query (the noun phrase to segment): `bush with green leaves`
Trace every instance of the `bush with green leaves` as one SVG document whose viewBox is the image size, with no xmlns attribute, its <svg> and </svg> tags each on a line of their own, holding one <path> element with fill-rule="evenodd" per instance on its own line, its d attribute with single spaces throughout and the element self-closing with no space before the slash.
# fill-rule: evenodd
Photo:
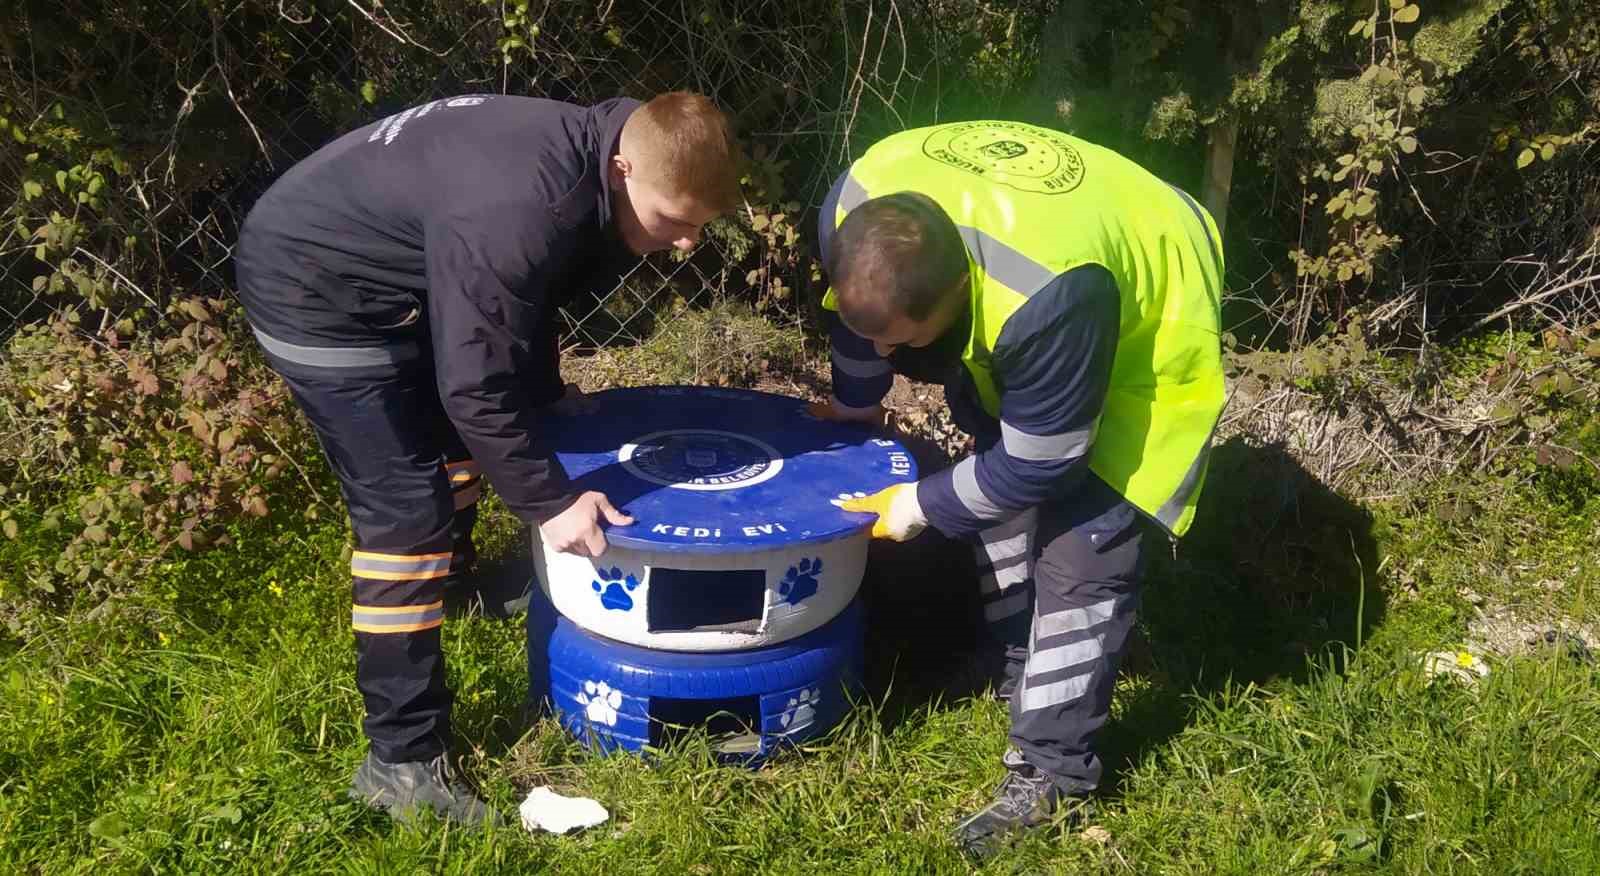
<svg viewBox="0 0 1600 876">
<path fill-rule="evenodd" d="M 0 513 L 0 598 L 111 592 L 174 550 L 200 550 L 226 542 L 228 529 L 280 510 L 319 507 L 318 493 L 329 493 L 318 453 L 278 381 L 259 359 L 229 289 L 228 258 L 244 211 L 276 174 L 340 132 L 436 96 L 477 91 L 520 93 L 584 102 L 686 87 L 708 92 L 733 111 L 755 154 L 747 176 L 749 203 L 715 230 L 720 258 L 704 253 L 653 287 L 644 271 L 614 301 L 697 300 L 700 287 L 790 311 L 813 272 L 799 231 L 802 207 L 824 172 L 812 157 L 825 151 L 824 99 L 806 86 L 825 77 L 830 31 L 822 7 L 724 2 L 700 4 L 690 13 L 646 3 L 463 3 L 409 0 L 367 5 L 247 0 L 232 5 L 24 0 L 0 12 L 0 262 L 0 487 L 7 501 Z"/>
<path fill-rule="evenodd" d="M 337 133 L 433 96 L 495 90 L 585 101 L 689 86 L 711 94 L 735 113 L 750 149 L 745 206 L 706 233 L 713 245 L 686 262 L 661 262 L 595 308 L 595 319 L 646 324 L 709 287 L 787 321 L 818 293 L 810 230 L 822 188 L 866 143 L 894 129 L 966 117 L 1005 116 L 1061 127 L 1122 150 L 1207 199 L 1225 221 L 1233 288 L 1226 315 L 1238 345 L 1304 348 L 1287 381 L 1339 397 L 1365 361 L 1348 356 L 1354 324 L 1364 349 L 1404 340 L 1423 351 L 1446 333 L 1520 319 L 1584 326 L 1600 315 L 1600 177 L 1592 172 L 1600 138 L 1600 21 L 1582 0 L 1238 0 L 1228 3 L 1041 0 L 1005 5 L 959 0 L 833 4 L 717 1 L 695 4 L 393 0 L 380 4 L 253 0 L 230 4 L 21 0 L 0 10 L 0 343 L 1 487 L 9 492 L 4 532 L 50 533 L 36 558 L 9 567 L 7 593 L 120 577 L 175 545 L 197 544 L 273 501 L 267 473 L 302 464 L 297 491 L 315 490 L 316 454 L 248 340 L 229 294 L 228 258 L 242 213 L 277 173 Z M 155 496 L 128 498 L 138 478 Z"/>
<path fill-rule="evenodd" d="M 55 594 L 70 586 L 102 595 L 141 576 L 152 563 L 175 551 L 196 551 L 227 543 L 226 527 L 235 520 L 266 517 L 283 494 L 294 495 L 297 507 L 314 515 L 319 490 L 302 465 L 316 454 L 283 388 L 227 320 L 238 312 L 219 299 L 185 298 L 164 313 L 163 332 L 142 332 L 130 318 L 96 329 L 84 329 L 80 311 L 71 307 L 12 336 L 0 375 L 0 457 L 6 501 L 0 520 L 6 539 L 7 576 L 0 583 L 0 599 L 33 593 Z"/>
</svg>

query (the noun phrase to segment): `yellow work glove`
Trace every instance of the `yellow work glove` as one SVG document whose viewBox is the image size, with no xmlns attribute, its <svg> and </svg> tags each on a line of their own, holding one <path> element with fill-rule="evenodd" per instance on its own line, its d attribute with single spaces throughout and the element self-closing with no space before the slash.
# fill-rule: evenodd
<svg viewBox="0 0 1600 876">
<path fill-rule="evenodd" d="M 837 502 L 843 510 L 861 513 L 872 513 L 878 515 L 871 532 L 871 537 L 877 539 L 885 538 L 900 542 L 913 538 L 926 527 L 927 522 L 917 497 L 917 483 L 895 485 L 868 496 L 861 496 Z"/>
</svg>

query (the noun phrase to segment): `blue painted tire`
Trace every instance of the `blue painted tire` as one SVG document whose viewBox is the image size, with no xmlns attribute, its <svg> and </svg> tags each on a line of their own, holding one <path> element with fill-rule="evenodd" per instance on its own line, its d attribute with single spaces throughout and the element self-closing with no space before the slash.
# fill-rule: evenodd
<svg viewBox="0 0 1600 876">
<path fill-rule="evenodd" d="M 849 693 L 858 688 L 862 671 L 863 613 L 859 600 L 851 603 L 835 620 L 781 645 L 743 651 L 686 653 L 651 650 L 610 640 L 586 632 L 555 612 L 537 592 L 529 616 L 530 679 L 548 680 L 549 699 L 564 727 L 579 739 L 603 750 L 620 749 L 637 752 L 658 742 L 663 724 L 659 716 L 669 701 L 681 707 L 736 701 L 756 704 L 751 723 L 761 736 L 757 752 L 737 759 L 758 763 L 780 747 L 814 738 L 837 724 L 849 708 Z M 548 646 L 538 647 L 547 630 Z"/>
<path fill-rule="evenodd" d="M 541 421 L 542 434 L 573 481 L 573 490 L 598 490 L 635 519 L 633 525 L 607 528 L 607 551 L 593 559 L 555 551 L 541 544 L 536 529 L 532 553 L 540 586 L 562 615 L 588 631 L 613 640 L 656 650 L 707 652 L 755 650 L 801 637 L 830 621 L 855 598 L 866 566 L 872 515 L 841 510 L 839 501 L 916 480 L 916 465 L 907 448 L 862 426 L 825 421 L 809 414 L 804 400 L 741 389 L 660 386 L 614 389 L 592 395 L 596 409 L 581 415 L 551 415 Z"/>
<path fill-rule="evenodd" d="M 596 409 L 583 415 L 544 414 L 540 421 L 541 434 L 571 479 L 573 491 L 599 491 L 636 521 L 628 527 L 607 527 L 606 536 L 611 547 L 637 551 L 719 555 L 771 549 L 788 550 L 868 533 L 873 515 L 842 510 L 834 502 L 917 480 L 917 468 L 909 451 L 895 440 L 879 436 L 863 425 L 829 422 L 809 415 L 805 400 L 749 390 L 705 387 L 656 386 L 607 390 L 589 396 Z"/>
</svg>

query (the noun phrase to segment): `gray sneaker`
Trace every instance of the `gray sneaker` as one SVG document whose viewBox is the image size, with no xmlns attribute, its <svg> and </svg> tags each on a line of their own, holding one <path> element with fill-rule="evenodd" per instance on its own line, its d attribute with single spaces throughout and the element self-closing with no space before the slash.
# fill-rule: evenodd
<svg viewBox="0 0 1600 876">
<path fill-rule="evenodd" d="M 349 793 L 352 798 L 386 811 L 397 821 L 409 822 L 421 807 L 431 807 L 439 817 L 462 825 L 477 826 L 485 822 L 498 823 L 497 814 L 484 803 L 451 766 L 447 755 L 442 754 L 429 761 L 386 763 L 370 753 L 355 773 Z"/>
<path fill-rule="evenodd" d="M 1050 824 L 1059 808 L 1070 807 L 1070 818 L 1076 823 L 1086 815 L 1087 799 L 1079 797 L 1066 797 L 1049 777 L 1017 757 L 1007 757 L 1008 770 L 991 803 L 957 825 L 954 839 L 964 853 L 979 861 L 985 860 L 997 852 L 1013 835 Z"/>
</svg>

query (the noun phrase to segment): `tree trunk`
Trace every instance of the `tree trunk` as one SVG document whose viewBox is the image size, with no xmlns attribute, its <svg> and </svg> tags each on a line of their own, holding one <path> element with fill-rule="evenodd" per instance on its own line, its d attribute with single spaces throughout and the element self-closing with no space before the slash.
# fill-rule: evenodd
<svg viewBox="0 0 1600 876">
<path fill-rule="evenodd" d="M 1202 188 L 1202 201 L 1216 222 L 1220 236 L 1225 235 L 1238 128 L 1236 119 L 1229 117 L 1219 121 L 1210 128 L 1205 175 Z"/>
</svg>

